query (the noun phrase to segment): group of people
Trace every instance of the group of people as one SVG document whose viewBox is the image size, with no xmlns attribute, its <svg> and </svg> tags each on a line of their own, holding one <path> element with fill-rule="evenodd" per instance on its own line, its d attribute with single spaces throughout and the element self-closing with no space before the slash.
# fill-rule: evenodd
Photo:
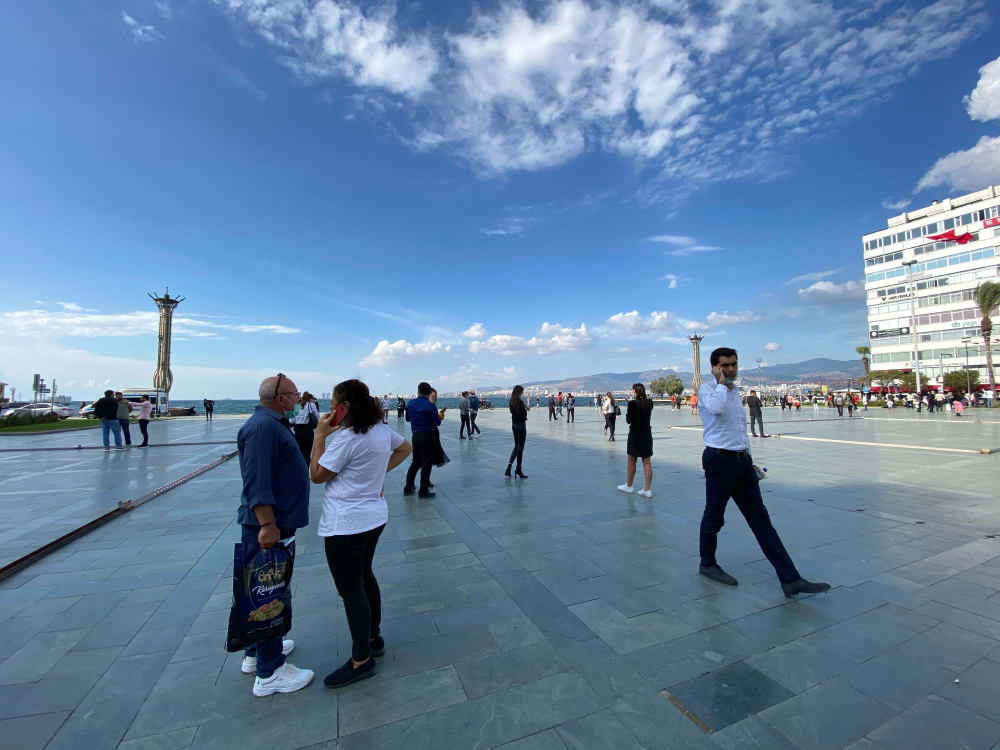
<svg viewBox="0 0 1000 750">
<path fill-rule="evenodd" d="M 330 411 L 317 417 L 310 456 L 304 458 L 288 415 L 305 399 L 292 380 L 280 373 L 261 382 L 258 406 L 239 432 L 237 441 L 243 485 L 238 516 L 244 544 L 267 549 L 293 541 L 296 531 L 309 525 L 309 482 L 324 485 L 322 509 L 316 532 L 323 538 L 327 563 L 347 618 L 352 644 L 350 658 L 323 679 L 327 687 L 338 688 L 375 675 L 388 646 L 381 634 L 381 592 L 372 564 L 378 542 L 389 519 L 384 489 L 386 475 L 412 455 L 402 495 L 413 495 L 417 471 L 421 472 L 419 498 L 432 498 L 430 472 L 440 450 L 439 428 L 446 410 L 438 408 L 435 390 L 425 381 L 418 385 L 418 395 L 405 406 L 405 418 L 412 428 L 410 441 L 386 426 L 381 401 L 359 380 L 345 380 L 333 389 Z M 775 571 L 786 596 L 826 591 L 830 585 L 802 579 L 769 518 L 758 486 L 763 473 L 753 462 L 746 427 L 746 414 L 735 384 L 738 368 L 737 351 L 721 347 L 710 354 L 714 382 L 701 385 L 697 403 L 705 430 L 702 463 L 706 480 L 706 501 L 700 529 L 700 574 L 724 585 L 739 585 L 718 563 L 716 552 L 728 500 L 734 500 Z M 260 641 L 245 650 L 241 671 L 255 676 L 252 691 L 256 697 L 304 689 L 314 678 L 313 670 L 296 668 L 285 659 L 294 649 L 294 641 L 278 637 Z M 629 425 L 627 479 L 618 489 L 631 495 L 638 462 L 643 465 L 643 497 L 652 498 L 652 403 L 642 383 L 635 383 L 625 416 Z M 509 400 L 514 446 L 504 475 L 523 478 L 522 461 L 529 410 L 522 385 L 516 385 Z M 606 393 L 599 408 L 617 408 L 611 393 Z"/>
<path fill-rule="evenodd" d="M 137 419 L 143 442 L 137 447 L 144 448 L 149 447 L 148 425 L 151 418 L 153 406 L 148 395 L 142 395 L 139 403 L 135 404 L 124 398 L 122 392 L 106 390 L 103 397 L 94 402 L 92 406 L 96 418 L 100 420 L 102 431 L 102 440 L 105 451 L 110 451 L 110 435 L 114 435 L 116 450 L 123 450 L 132 445 L 130 422 L 132 411 L 137 412 Z"/>
<path fill-rule="evenodd" d="M 576 399 L 572 393 L 568 393 L 564 396 L 561 390 L 555 395 L 549 394 L 547 397 L 547 402 L 549 421 L 560 419 L 563 415 L 563 408 L 565 405 L 566 411 L 566 423 L 575 422 L 575 409 Z M 538 406 L 538 396 L 536 396 L 536 406 Z"/>
</svg>

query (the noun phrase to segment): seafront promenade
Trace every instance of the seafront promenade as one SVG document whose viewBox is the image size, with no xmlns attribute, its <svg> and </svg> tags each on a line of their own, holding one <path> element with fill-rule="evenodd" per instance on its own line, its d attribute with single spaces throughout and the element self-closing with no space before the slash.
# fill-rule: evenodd
<svg viewBox="0 0 1000 750">
<path fill-rule="evenodd" d="M 1000 452 L 1000 426 L 1000 413 L 972 409 L 963 417 L 873 410 L 850 419 L 832 410 L 764 413 L 766 430 L 783 436 L 753 442 L 755 462 L 770 469 L 761 487 L 774 523 L 804 576 L 832 583 L 829 593 L 787 600 L 737 509 L 730 503 L 719 546 L 719 562 L 741 582 L 733 589 L 698 576 L 698 524 L 705 499 L 698 417 L 656 407 L 653 499 L 623 495 L 626 424 L 619 422 L 619 443 L 607 443 L 593 409 L 579 407 L 575 424 L 547 421 L 543 410 L 531 411 L 522 481 L 502 477 L 512 441 L 506 412 L 480 413 L 481 440 L 458 441 L 458 422 L 446 420 L 442 440 L 452 462 L 433 474 L 437 498 L 402 497 L 403 467 L 386 478 L 390 517 L 375 560 L 383 595 L 386 652 L 375 678 L 337 691 L 324 690 L 321 679 L 351 652 L 347 624 L 316 533 L 321 487 L 313 490 L 310 528 L 297 535 L 291 662 L 316 671 L 317 681 L 301 692 L 255 699 L 237 656 L 223 652 L 240 481 L 235 459 L 168 491 L 0 582 L 0 733 L 4 750 L 342 749 L 347 750 L 559 750 L 594 749 L 927 750 L 1000 748 Z M 100 445 L 99 431 L 0 439 L 0 555 L 5 563 L 127 500 L 133 500 L 232 451 L 240 417 L 176 421 L 151 424 L 152 449 L 9 451 Z M 388 425 L 408 437 L 408 428 L 392 416 Z"/>
</svg>

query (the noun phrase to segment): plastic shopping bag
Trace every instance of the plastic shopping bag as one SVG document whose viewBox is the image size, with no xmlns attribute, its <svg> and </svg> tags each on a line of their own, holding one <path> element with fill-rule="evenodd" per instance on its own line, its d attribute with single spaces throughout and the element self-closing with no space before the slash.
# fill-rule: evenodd
<svg viewBox="0 0 1000 750">
<path fill-rule="evenodd" d="M 281 542 L 270 549 L 260 549 L 258 545 L 237 543 L 234 550 L 233 595 L 226 644 L 227 652 L 236 652 L 262 640 L 282 637 L 290 631 L 292 619 L 291 596 L 290 588 L 295 552 L 294 537 Z"/>
</svg>

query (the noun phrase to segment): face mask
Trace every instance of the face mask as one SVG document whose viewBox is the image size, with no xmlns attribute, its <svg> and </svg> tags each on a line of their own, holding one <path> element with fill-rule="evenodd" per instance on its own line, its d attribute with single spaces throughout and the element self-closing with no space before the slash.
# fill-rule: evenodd
<svg viewBox="0 0 1000 750">
<path fill-rule="evenodd" d="M 735 383 L 736 379 L 737 378 L 724 377 L 724 383 L 727 384 L 731 384 Z"/>
</svg>

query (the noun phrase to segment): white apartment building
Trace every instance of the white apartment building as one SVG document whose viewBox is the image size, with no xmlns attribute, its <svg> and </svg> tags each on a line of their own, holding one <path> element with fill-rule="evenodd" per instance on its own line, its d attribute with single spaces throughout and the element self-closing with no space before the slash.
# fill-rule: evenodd
<svg viewBox="0 0 1000 750">
<path fill-rule="evenodd" d="M 1000 186 L 992 186 L 976 193 L 942 201 L 889 219 L 887 229 L 863 235 L 871 369 L 914 370 L 918 355 L 922 384 L 939 385 L 941 373 L 968 367 L 979 370 L 981 384 L 989 383 L 979 314 L 973 298 L 974 290 L 983 280 L 996 280 L 1000 263 Z M 953 230 L 958 237 L 972 234 L 967 244 L 928 238 Z M 995 364 L 1000 363 L 1000 337 L 994 335 L 991 344 Z"/>
</svg>

